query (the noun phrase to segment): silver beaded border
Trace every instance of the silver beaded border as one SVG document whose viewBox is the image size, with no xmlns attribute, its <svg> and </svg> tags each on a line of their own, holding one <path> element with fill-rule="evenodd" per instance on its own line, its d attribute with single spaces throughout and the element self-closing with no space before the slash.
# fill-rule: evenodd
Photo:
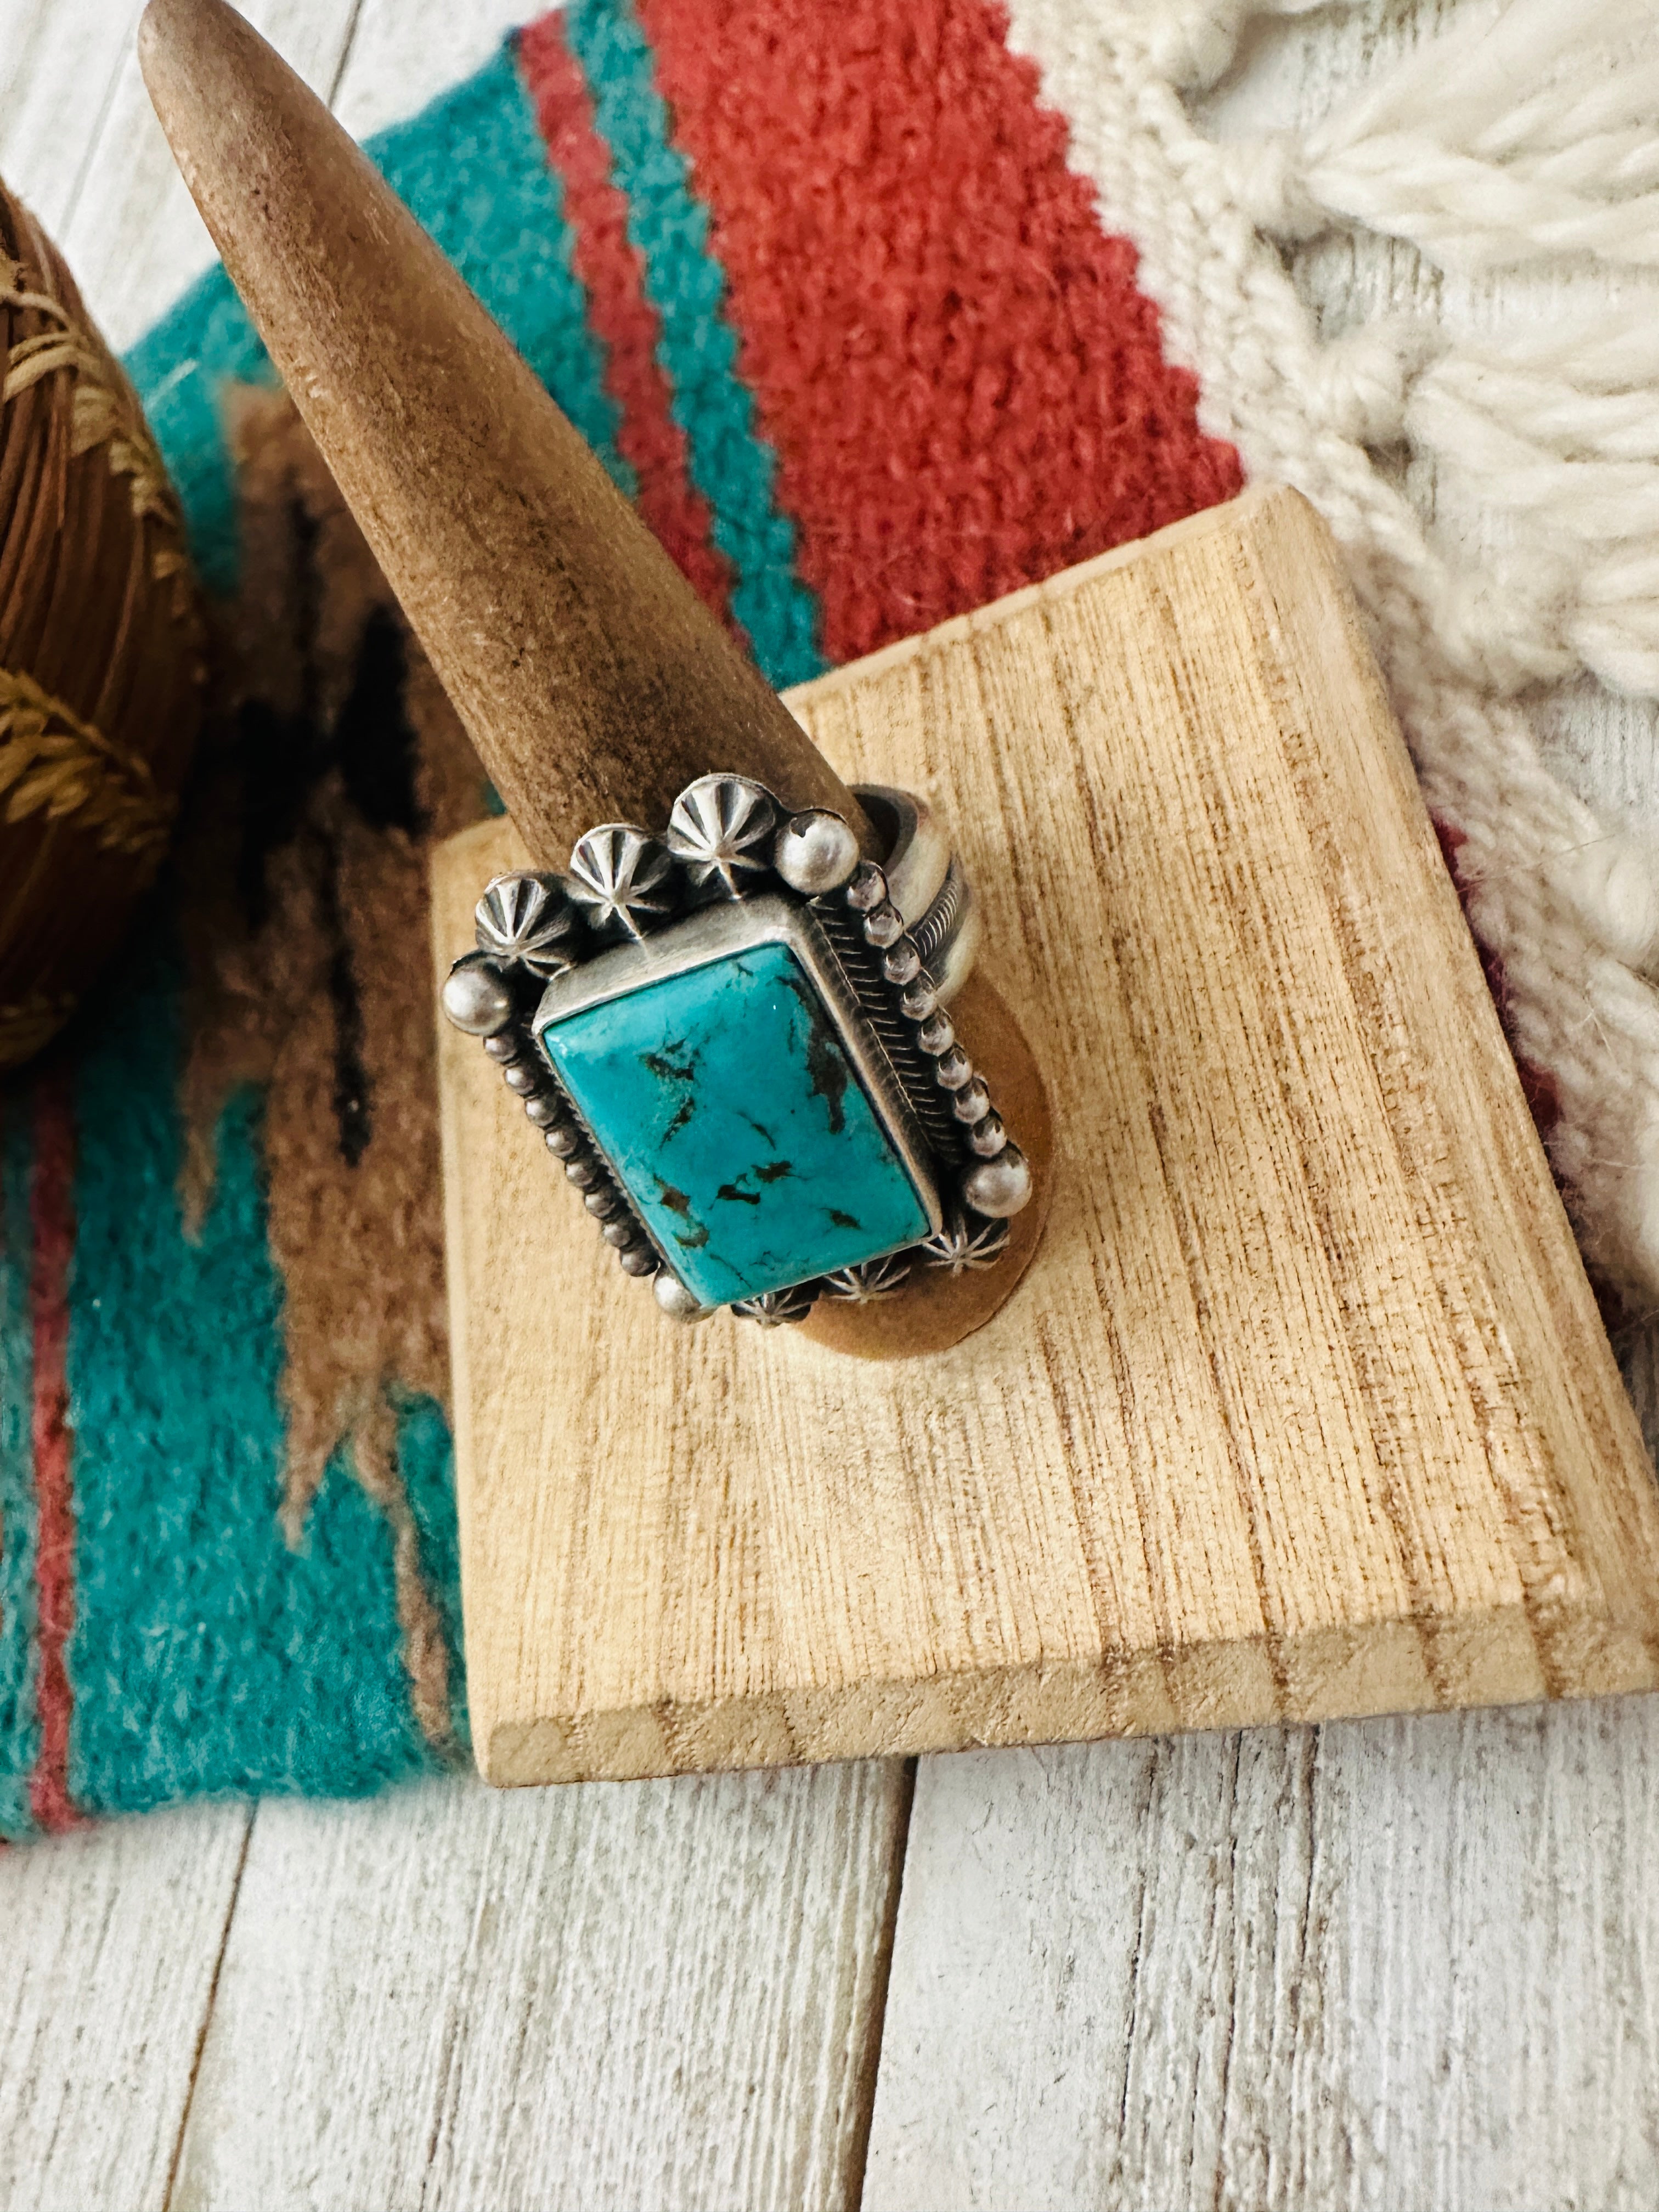
<svg viewBox="0 0 1659 2212">
<path fill-rule="evenodd" d="M 704 904 L 784 889 L 813 909 L 896 1079 L 915 1109 L 955 1206 L 941 1231 L 909 1249 L 733 1304 L 730 1310 L 767 1327 L 805 1319 L 819 1297 L 860 1304 L 891 1297 L 917 1263 L 957 1274 L 995 1265 L 1008 1243 L 1007 1221 L 1030 1198 L 1030 1170 L 955 1030 L 935 976 L 968 924 L 973 897 L 959 862 L 952 858 L 925 911 L 908 922 L 894 902 L 886 868 L 863 859 L 843 817 L 820 809 L 790 817 L 765 787 L 738 775 L 702 777 L 676 799 L 665 838 L 631 824 L 603 824 L 577 842 L 568 874 L 521 871 L 494 879 L 477 904 L 476 948 L 453 963 L 441 1000 L 453 1023 L 480 1038 L 628 1274 L 653 1280 L 659 1305 L 678 1319 L 704 1316 L 647 1229 L 533 1038 L 530 1023 L 546 981 L 628 937 L 643 939 Z M 902 801 L 916 818 L 927 811 L 902 795 L 872 790 L 872 802 Z"/>
</svg>

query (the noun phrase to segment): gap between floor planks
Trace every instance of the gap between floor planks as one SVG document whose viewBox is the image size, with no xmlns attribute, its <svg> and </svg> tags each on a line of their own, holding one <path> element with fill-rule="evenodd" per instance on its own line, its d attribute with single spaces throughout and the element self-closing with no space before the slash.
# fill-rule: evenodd
<svg viewBox="0 0 1659 2212">
<path fill-rule="evenodd" d="M 300 2206 L 854 2207 L 859 2199 L 909 1784 L 908 1769 L 893 1762 L 507 1794 L 459 1782 L 338 1808 L 266 1804 L 256 1825 L 183 2142 L 171 2212 Z"/>
</svg>

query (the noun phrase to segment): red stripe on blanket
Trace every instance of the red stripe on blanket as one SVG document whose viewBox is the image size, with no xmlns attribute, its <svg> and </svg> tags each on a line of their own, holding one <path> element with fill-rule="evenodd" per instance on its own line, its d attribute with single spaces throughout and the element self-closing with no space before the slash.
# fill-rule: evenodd
<svg viewBox="0 0 1659 2212">
<path fill-rule="evenodd" d="M 637 0 L 679 144 L 713 219 L 712 242 L 729 278 L 729 310 L 743 339 L 740 366 L 780 460 L 780 496 L 799 528 L 799 569 L 821 597 L 824 653 L 842 661 L 1234 495 L 1243 481 L 1237 454 L 1197 428 L 1195 380 L 1163 359 L 1156 308 L 1136 289 L 1134 248 L 1100 229 L 1092 187 L 1066 168 L 1065 123 L 1038 106 L 1036 70 L 1006 49 L 1003 16 L 981 0 Z"/>
<path fill-rule="evenodd" d="M 591 94 L 556 15 L 529 25 L 519 36 L 519 58 L 553 167 L 563 186 L 564 209 L 573 230 L 573 265 L 588 295 L 590 325 L 606 351 L 606 386 L 620 411 L 617 447 L 638 475 L 640 513 L 706 603 L 724 619 L 729 617 L 730 570 L 713 539 L 708 507 L 690 477 L 685 435 L 672 416 L 670 386 L 657 357 L 660 319 L 644 291 L 642 258 L 627 235 L 628 200 L 612 181 L 610 152 L 597 131 Z"/>
<path fill-rule="evenodd" d="M 72 1697 L 63 1654 L 73 1623 L 75 1526 L 71 1484 L 72 1434 L 69 1423 L 67 1365 L 69 1328 L 68 1285 L 74 1247 L 72 1113 L 67 1070 L 43 1073 L 37 1085 L 32 1217 L 33 1254 L 31 1283 L 33 1349 L 33 1449 L 37 1504 L 38 1692 L 40 1743 L 31 1784 L 31 1811 L 42 1829 L 58 1832 L 76 1825 L 80 1818 L 68 1787 L 68 1756 Z"/>
</svg>

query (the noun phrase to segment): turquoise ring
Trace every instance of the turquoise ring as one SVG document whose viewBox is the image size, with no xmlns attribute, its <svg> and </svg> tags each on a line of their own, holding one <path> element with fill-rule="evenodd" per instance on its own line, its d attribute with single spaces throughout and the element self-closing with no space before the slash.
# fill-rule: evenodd
<svg viewBox="0 0 1659 2212">
<path fill-rule="evenodd" d="M 578 842 L 565 874 L 520 871 L 491 882 L 477 908 L 477 945 L 451 969 L 442 1004 L 455 1025 L 478 1036 L 629 1273 L 649 1279 L 665 1313 L 694 1321 L 724 1307 L 764 1323 L 804 1319 L 818 1297 L 862 1301 L 891 1296 L 918 1266 L 957 1272 L 994 1264 L 1030 1188 L 1030 1170 L 955 1032 L 947 1007 L 973 965 L 980 916 L 967 876 L 923 801 L 885 787 L 857 789 L 884 859 L 865 860 L 851 825 L 823 809 L 792 815 L 757 782 L 717 774 L 683 791 L 660 836 L 633 824 L 603 824 Z"/>
</svg>

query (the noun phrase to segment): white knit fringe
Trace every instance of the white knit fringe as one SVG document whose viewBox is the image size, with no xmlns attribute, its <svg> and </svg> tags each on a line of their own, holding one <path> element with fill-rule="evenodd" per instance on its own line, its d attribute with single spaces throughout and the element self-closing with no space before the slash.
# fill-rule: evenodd
<svg viewBox="0 0 1659 2212">
<path fill-rule="evenodd" d="M 1231 147 L 1223 157 L 1237 197 L 1261 228 L 1292 239 L 1312 237 L 1336 219 L 1413 240 L 1443 265 L 1465 270 L 1571 256 L 1618 264 L 1659 266 L 1659 25 L 1645 0 L 1514 0 L 1496 16 L 1474 19 L 1425 45 L 1366 92 L 1310 131 Z"/>
<path fill-rule="evenodd" d="M 1233 59 L 1243 26 L 1251 16 L 1274 15 L 1290 16 L 1314 11 L 1331 0 L 1119 0 L 1118 34 L 1137 46 L 1147 68 L 1178 89 L 1194 90 L 1209 88 L 1223 75 Z M 1352 4 L 1352 0 L 1334 0 L 1334 4 Z"/>
<path fill-rule="evenodd" d="M 1659 953 L 1659 878 L 1648 843 L 1602 823 L 1547 769 L 1514 694 L 1529 679 L 1583 662 L 1632 690 L 1656 690 L 1650 592 L 1659 541 L 1655 501 L 1653 331 L 1634 315 L 1516 344 L 1449 347 L 1433 335 L 1382 328 L 1322 348 L 1257 219 L 1285 230 L 1340 212 L 1415 240 L 1449 266 L 1558 254 L 1659 261 L 1653 132 L 1640 144 L 1632 116 L 1654 106 L 1651 0 L 1525 0 L 1431 43 L 1320 131 L 1240 153 L 1211 144 L 1193 128 L 1174 89 L 1224 70 L 1218 41 L 1248 11 L 1188 0 L 1158 36 L 1138 0 L 1010 0 L 1011 44 L 1038 65 L 1045 98 L 1070 120 L 1072 164 L 1100 190 L 1104 223 L 1137 243 L 1141 284 L 1161 308 L 1166 350 L 1198 376 L 1203 427 L 1237 445 L 1252 478 L 1291 483 L 1319 506 L 1341 543 L 1432 812 L 1460 834 L 1459 871 L 1474 930 L 1504 966 L 1506 1018 L 1518 1054 L 1551 1079 L 1559 1109 L 1549 1140 L 1588 1257 L 1616 1282 L 1659 1295 L 1659 994 L 1637 970 Z M 1534 538 L 1529 596 L 1468 569 L 1435 543 L 1364 449 L 1405 437 L 1469 470 Z M 1607 72 L 1606 41 L 1634 49 L 1622 76 Z"/>
<path fill-rule="evenodd" d="M 1407 443 L 1435 459 L 1441 479 L 1462 483 L 1473 500 L 1508 517 L 1514 547 L 1490 578 L 1449 575 L 1439 624 L 1443 641 L 1463 672 L 1503 693 L 1587 668 L 1616 690 L 1659 697 L 1659 302 L 1652 311 L 1581 314 L 1548 331 L 1449 344 L 1428 331 L 1389 323 L 1364 326 L 1321 349 L 1304 391 L 1310 418 L 1368 447 Z"/>
</svg>

